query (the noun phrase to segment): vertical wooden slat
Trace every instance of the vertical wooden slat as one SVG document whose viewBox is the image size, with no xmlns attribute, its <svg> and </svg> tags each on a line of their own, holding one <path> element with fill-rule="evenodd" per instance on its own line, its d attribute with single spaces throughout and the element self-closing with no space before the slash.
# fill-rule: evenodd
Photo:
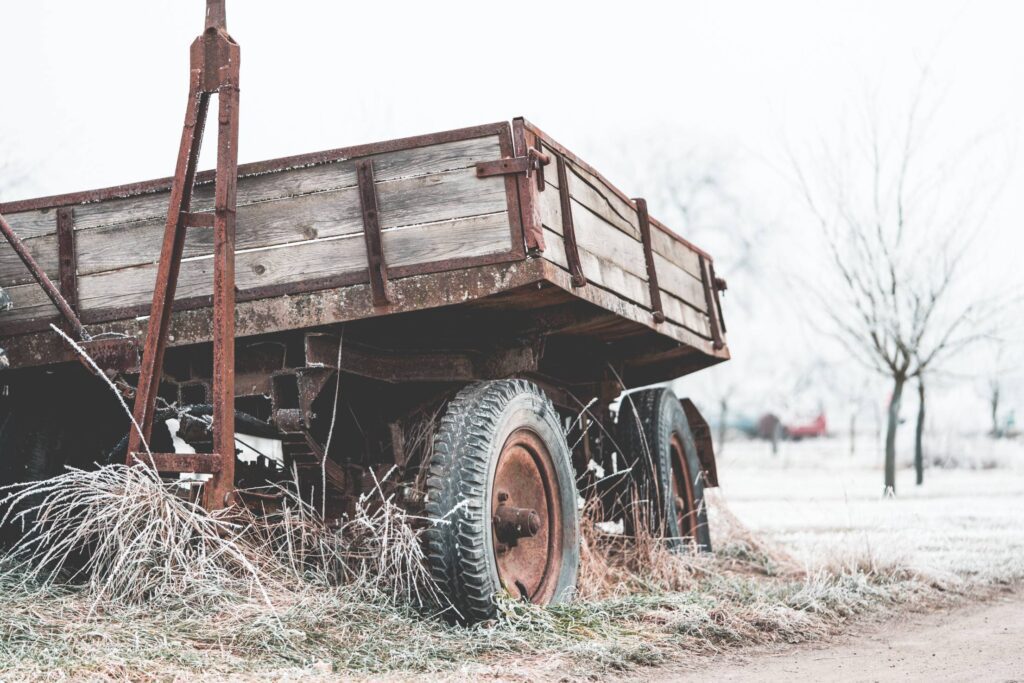
<svg viewBox="0 0 1024 683">
<path fill-rule="evenodd" d="M 372 160 L 364 159 L 356 162 L 357 178 L 361 206 L 368 263 L 369 279 L 374 306 L 383 306 L 389 304 L 388 289 L 388 273 L 383 251 L 377 196 L 375 187 Z"/>
</svg>

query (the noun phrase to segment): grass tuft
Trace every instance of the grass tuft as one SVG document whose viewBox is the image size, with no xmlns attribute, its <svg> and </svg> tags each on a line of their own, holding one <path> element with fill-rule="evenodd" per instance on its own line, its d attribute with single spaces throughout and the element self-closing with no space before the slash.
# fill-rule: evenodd
<svg viewBox="0 0 1024 683">
<path fill-rule="evenodd" d="M 276 490 L 278 504 L 264 516 L 236 510 L 212 514 L 180 497 L 176 486 L 161 481 L 146 468 L 114 465 L 92 472 L 75 471 L 9 491 L 6 503 L 16 503 L 10 521 L 31 526 L 28 535 L 5 556 L 0 577 L 6 607 L 0 615 L 0 668 L 10 676 L 157 679 L 202 673 L 216 675 L 286 672 L 293 676 L 447 674 L 460 677 L 530 670 L 526 677 L 584 678 L 660 665 L 682 655 L 757 644 L 792 643 L 824 637 L 859 615 L 921 604 L 957 587 L 915 573 L 899 562 L 850 555 L 813 567 L 803 566 L 785 551 L 750 534 L 717 496 L 710 496 L 715 553 L 670 552 L 647 532 L 630 537 L 600 531 L 596 503 L 589 503 L 584 515 L 583 559 L 579 600 L 545 609 L 500 596 L 498 620 L 471 628 L 450 627 L 437 617 L 441 602 L 425 573 L 419 538 L 422 521 L 407 515 L 380 488 L 360 502 L 354 516 L 333 527 L 287 489 Z"/>
</svg>

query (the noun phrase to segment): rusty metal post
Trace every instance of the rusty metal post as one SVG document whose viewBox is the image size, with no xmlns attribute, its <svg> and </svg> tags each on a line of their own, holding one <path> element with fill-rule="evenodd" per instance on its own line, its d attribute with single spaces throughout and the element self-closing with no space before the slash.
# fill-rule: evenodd
<svg viewBox="0 0 1024 683">
<path fill-rule="evenodd" d="M 226 32 L 224 0 L 207 0 L 206 30 L 191 45 L 191 75 L 188 102 L 175 173 L 170 194 L 166 227 L 157 274 L 133 416 L 141 427 L 142 434 L 133 431 L 129 437 L 128 458 L 131 463 L 137 455 L 143 435 L 148 442 L 151 435 L 173 304 L 187 228 L 214 229 L 213 346 L 214 454 L 205 460 L 204 469 L 214 477 L 206 484 L 204 504 L 212 510 L 229 504 L 234 485 L 234 338 L 235 288 L 234 254 L 235 238 L 240 48 Z M 189 212 L 210 96 L 214 93 L 219 94 L 218 153 L 215 186 L 215 208 L 212 222 L 202 215 Z M 154 453 L 154 462 L 164 471 L 175 471 L 182 459 Z M 190 460 L 188 467 L 198 466 Z"/>
<path fill-rule="evenodd" d="M 207 506 L 215 508 L 226 504 L 234 489 L 235 451 L 234 443 L 235 269 L 236 201 L 239 91 L 238 82 L 239 69 L 236 50 L 232 68 L 226 69 L 226 76 L 219 89 L 218 159 L 215 186 L 214 250 L 213 333 L 213 406 L 214 448 L 221 458 L 221 472 L 210 481 L 206 490 Z M 219 5 L 223 13 L 223 0 Z"/>
</svg>

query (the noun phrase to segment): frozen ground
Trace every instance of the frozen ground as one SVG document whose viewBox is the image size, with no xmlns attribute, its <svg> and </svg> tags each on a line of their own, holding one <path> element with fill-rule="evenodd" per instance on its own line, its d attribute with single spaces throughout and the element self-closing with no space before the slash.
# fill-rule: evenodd
<svg viewBox="0 0 1024 683">
<path fill-rule="evenodd" d="M 772 455 L 769 443 L 754 441 L 731 441 L 718 458 L 720 495 L 731 511 L 753 530 L 774 539 L 805 560 L 827 560 L 847 553 L 863 557 L 865 551 L 882 563 L 898 559 L 930 575 L 955 574 L 965 579 L 1024 578 L 1024 440 L 995 442 L 983 437 L 972 439 L 944 439 L 932 448 L 935 456 L 948 463 L 957 460 L 961 469 L 928 468 L 923 486 L 915 486 L 913 470 L 902 466 L 897 472 L 896 497 L 884 498 L 880 453 L 867 437 L 859 439 L 857 454 L 850 456 L 849 440 L 829 439 L 780 443 L 778 455 Z"/>
</svg>

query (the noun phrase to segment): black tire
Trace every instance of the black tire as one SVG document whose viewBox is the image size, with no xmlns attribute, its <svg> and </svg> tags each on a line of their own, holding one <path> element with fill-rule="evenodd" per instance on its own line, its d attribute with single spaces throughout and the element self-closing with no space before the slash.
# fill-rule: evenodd
<svg viewBox="0 0 1024 683">
<path fill-rule="evenodd" d="M 68 456 L 67 425 L 42 409 L 30 410 L 21 408 L 7 412 L 0 426 L 0 461 L 3 465 L 0 475 L 0 484 L 7 485 L 33 482 L 48 479 L 62 472 Z M 7 505 L 0 506 L 0 518 L 10 514 L 8 521 L 0 531 L 0 544 L 11 545 L 21 537 L 25 529 L 31 527 L 34 520 L 33 507 L 41 502 L 41 498 L 34 495 L 22 499 L 17 506 L 9 509 Z M 0 501 L 13 492 L 9 490 L 0 493 Z"/>
<path fill-rule="evenodd" d="M 569 449 L 557 413 L 548 399 L 536 385 L 519 379 L 476 383 L 463 389 L 449 404 L 436 435 L 430 460 L 426 489 L 426 513 L 433 521 L 425 536 L 426 553 L 437 588 L 455 609 L 448 611 L 451 621 L 471 624 L 496 617 L 495 596 L 503 589 L 535 602 L 553 604 L 570 600 L 575 591 L 580 559 L 577 493 Z M 541 551 L 531 551 L 533 537 L 507 545 L 497 537 L 494 498 L 503 494 L 493 488 L 500 459 L 510 452 L 509 444 L 520 436 L 541 441 L 548 455 L 542 480 L 544 507 L 543 545 Z M 504 587 L 498 569 L 512 553 L 529 553 L 530 560 L 543 552 L 543 574 L 533 595 L 523 582 Z M 523 495 L 539 495 L 535 486 Z"/>
<path fill-rule="evenodd" d="M 649 523 L 652 531 L 665 538 L 670 547 L 679 548 L 695 543 L 700 551 L 711 551 L 711 542 L 704 493 L 704 479 L 693 436 L 680 402 L 671 389 L 655 388 L 626 394 L 621 400 L 617 422 L 618 442 L 625 465 L 632 468 L 631 475 L 622 487 L 622 498 L 629 501 L 624 519 L 628 526 L 636 514 Z"/>
</svg>

